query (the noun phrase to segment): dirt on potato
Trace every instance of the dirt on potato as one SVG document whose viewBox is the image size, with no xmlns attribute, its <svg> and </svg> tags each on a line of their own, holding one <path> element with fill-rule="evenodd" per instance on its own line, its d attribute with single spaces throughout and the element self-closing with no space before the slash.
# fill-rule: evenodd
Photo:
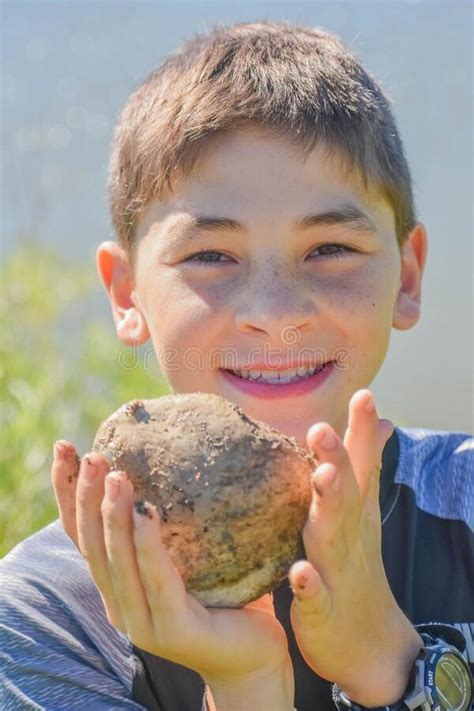
<svg viewBox="0 0 474 711">
<path fill-rule="evenodd" d="M 311 500 L 311 474 L 317 464 L 311 453 L 299 446 L 296 440 L 246 415 L 239 407 L 220 396 L 202 393 L 163 396 L 152 400 L 134 400 L 123 405 L 100 426 L 92 448 L 103 454 L 114 469 L 125 471 L 134 485 L 136 501 L 148 501 L 157 508 L 162 522 L 161 535 L 185 583 L 187 590 L 208 607 L 240 607 L 274 589 L 287 574 L 291 564 L 304 554 L 301 536 Z"/>
</svg>

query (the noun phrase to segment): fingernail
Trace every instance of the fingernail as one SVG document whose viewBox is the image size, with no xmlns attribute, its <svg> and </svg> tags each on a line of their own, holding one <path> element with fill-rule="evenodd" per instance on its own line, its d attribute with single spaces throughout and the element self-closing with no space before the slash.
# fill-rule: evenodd
<svg viewBox="0 0 474 711">
<path fill-rule="evenodd" d="M 372 397 L 370 397 L 366 403 L 365 406 L 365 410 L 368 414 L 372 414 L 375 410 L 375 407 L 374 402 Z"/>
<path fill-rule="evenodd" d="M 66 452 L 68 448 L 67 444 L 63 441 L 59 440 L 54 443 L 54 454 L 60 458 L 63 457 Z"/>
<path fill-rule="evenodd" d="M 96 478 L 97 470 L 96 464 L 87 454 L 83 458 L 83 471 L 84 477 L 87 481 L 92 482 Z"/>
<path fill-rule="evenodd" d="M 107 498 L 111 501 L 116 501 L 120 493 L 121 477 L 121 472 L 116 471 L 108 474 L 105 478 L 105 493 Z"/>
<path fill-rule="evenodd" d="M 307 573 L 303 573 L 298 576 L 297 581 L 297 587 L 303 590 L 304 590 L 307 584 L 309 576 Z"/>
<path fill-rule="evenodd" d="M 335 448 L 337 443 L 336 437 L 335 437 L 334 433 L 328 430 L 329 431 L 325 431 L 324 435 L 320 443 L 325 449 L 331 450 Z"/>
<path fill-rule="evenodd" d="M 138 526 L 143 523 L 145 518 L 152 519 L 153 517 L 150 505 L 146 502 L 142 501 L 137 501 L 134 505 L 133 516 L 135 525 Z"/>
</svg>

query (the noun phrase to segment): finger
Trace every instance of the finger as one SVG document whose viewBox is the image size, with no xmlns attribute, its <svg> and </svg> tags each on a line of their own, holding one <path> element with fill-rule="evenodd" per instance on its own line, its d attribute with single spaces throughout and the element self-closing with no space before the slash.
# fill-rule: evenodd
<svg viewBox="0 0 474 711">
<path fill-rule="evenodd" d="M 157 510 L 146 502 L 136 502 L 133 512 L 134 541 L 139 572 L 153 620 L 154 626 L 158 633 L 165 637 L 166 621 L 172 619 L 177 623 L 179 618 L 184 614 L 189 602 L 193 609 L 199 609 L 201 605 L 194 605 L 187 594 L 184 583 L 162 539 L 160 529 L 161 524 Z"/>
<path fill-rule="evenodd" d="M 312 620 L 305 619 L 309 629 L 313 624 L 315 629 L 317 628 L 317 623 L 329 615 L 331 608 L 331 599 L 328 591 L 320 575 L 309 561 L 300 560 L 293 564 L 289 572 L 289 582 L 293 592 L 294 598 L 294 604 L 292 607 L 292 614 L 296 613 L 298 617 L 312 618 Z"/>
<path fill-rule="evenodd" d="M 133 523 L 132 519 L 133 487 L 124 472 L 113 471 L 108 474 L 105 480 L 105 494 L 101 508 L 103 520 L 104 540 L 112 590 L 102 593 L 107 595 L 106 604 L 117 604 L 129 636 L 137 646 L 146 649 L 152 638 L 152 620 L 144 588 L 141 581 L 134 544 Z"/>
<path fill-rule="evenodd" d="M 359 500 L 359 493 L 351 462 L 341 439 L 329 423 L 316 423 L 308 430 L 307 437 L 308 446 L 314 452 L 320 466 L 325 463 L 333 465 L 334 473 L 320 478 L 316 484 L 318 493 L 324 498 L 324 491 L 328 492 L 329 499 L 329 479 L 333 490 L 340 489 L 341 502 L 347 509 L 356 508 Z"/>
<path fill-rule="evenodd" d="M 121 630 L 125 631 L 124 623 L 118 606 L 115 600 L 112 580 L 109 572 L 104 537 L 101 509 L 101 505 L 104 494 L 104 479 L 109 470 L 109 465 L 104 457 L 96 453 L 89 453 L 83 457 L 80 469 L 76 495 L 77 525 L 79 546 L 82 554 L 88 564 L 91 575 L 100 592 L 105 605 L 109 621 Z"/>
<path fill-rule="evenodd" d="M 350 402 L 348 427 L 344 439 L 344 444 L 349 454 L 362 498 L 365 499 L 369 490 L 374 483 L 371 479 L 379 477 L 382 464 L 382 452 L 386 442 L 393 431 L 393 424 L 386 420 L 379 420 L 372 393 L 368 390 L 359 390 L 353 396 Z"/>
<path fill-rule="evenodd" d="M 378 419 L 372 394 L 369 390 L 359 390 L 352 397 L 349 406 L 349 413 L 348 426 L 344 438 L 344 444 L 349 454 L 354 469 L 354 473 L 358 483 L 362 500 L 365 500 L 371 484 L 371 477 L 377 476 L 381 468 L 381 454 L 377 449 L 377 429 Z"/>
<path fill-rule="evenodd" d="M 51 479 L 59 512 L 61 523 L 66 533 L 78 547 L 78 540 L 76 520 L 76 490 L 80 464 L 80 459 L 78 456 L 74 445 L 64 440 L 58 440 L 54 446 L 54 454 L 51 472 Z"/>
<path fill-rule="evenodd" d="M 328 574 L 329 569 L 340 570 L 348 553 L 347 539 L 351 532 L 358 523 L 355 517 L 351 524 L 351 516 L 347 514 L 343 501 L 341 479 L 334 464 L 326 462 L 318 466 L 312 476 L 313 496 L 308 517 L 302 532 L 304 547 L 308 559 L 313 566 L 317 566 L 323 574 Z"/>
</svg>

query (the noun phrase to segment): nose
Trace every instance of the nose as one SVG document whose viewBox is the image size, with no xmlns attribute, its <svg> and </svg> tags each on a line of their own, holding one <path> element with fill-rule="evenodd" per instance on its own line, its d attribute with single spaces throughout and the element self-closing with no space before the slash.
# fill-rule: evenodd
<svg viewBox="0 0 474 711">
<path fill-rule="evenodd" d="M 300 332 L 310 328 L 316 312 L 315 304 L 308 293 L 298 281 L 287 277 L 283 279 L 276 273 L 270 278 L 259 277 L 250 288 L 246 289 L 235 315 L 235 323 L 238 330 L 245 333 L 254 334 L 260 334 L 267 337 L 270 341 L 278 344 L 299 341 Z"/>
</svg>

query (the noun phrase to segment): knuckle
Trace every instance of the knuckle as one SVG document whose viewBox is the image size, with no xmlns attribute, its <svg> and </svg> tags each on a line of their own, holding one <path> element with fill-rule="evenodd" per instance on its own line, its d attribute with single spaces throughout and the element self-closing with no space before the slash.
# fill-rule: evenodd
<svg viewBox="0 0 474 711">
<path fill-rule="evenodd" d="M 104 521 L 109 527 L 114 526 L 120 522 L 120 516 L 117 507 L 106 498 L 104 498 L 100 505 L 100 510 Z"/>
<path fill-rule="evenodd" d="M 77 505 L 83 508 L 86 507 L 89 501 L 88 491 L 87 487 L 79 485 L 77 489 L 76 496 L 76 501 Z"/>
<path fill-rule="evenodd" d="M 123 551 L 123 546 L 116 540 L 115 536 L 111 535 L 107 535 L 107 530 L 105 537 L 107 553 L 109 558 L 109 562 L 114 571 L 119 575 L 120 571 L 118 562 L 122 559 Z"/>
<path fill-rule="evenodd" d="M 147 592 L 149 597 L 153 597 L 157 602 L 162 598 L 163 598 L 166 591 L 166 587 L 159 575 L 152 575 L 150 576 L 142 574 L 143 585 Z"/>
<path fill-rule="evenodd" d="M 150 544 L 146 536 L 137 535 L 134 531 L 134 543 L 137 554 L 143 559 L 145 559 L 151 554 L 150 548 Z M 148 571 L 146 578 L 151 574 Z"/>
<path fill-rule="evenodd" d="M 134 597 L 130 591 L 123 586 L 119 585 L 117 581 L 122 577 L 120 574 L 122 570 L 118 569 L 112 568 L 111 573 L 112 571 L 113 587 L 114 591 L 116 600 L 121 609 L 125 611 L 128 610 L 133 610 L 136 603 L 136 597 Z"/>
<path fill-rule="evenodd" d="M 76 471 L 73 467 L 60 463 L 56 463 L 52 465 L 51 472 L 51 479 L 55 489 L 62 492 L 69 492 L 71 488 L 77 481 Z"/>
<path fill-rule="evenodd" d="M 323 615 L 323 611 L 321 607 L 320 601 L 314 597 L 302 598 L 295 595 L 295 603 L 298 609 L 299 614 L 303 617 L 309 616 L 313 618 L 319 618 Z"/>
</svg>

